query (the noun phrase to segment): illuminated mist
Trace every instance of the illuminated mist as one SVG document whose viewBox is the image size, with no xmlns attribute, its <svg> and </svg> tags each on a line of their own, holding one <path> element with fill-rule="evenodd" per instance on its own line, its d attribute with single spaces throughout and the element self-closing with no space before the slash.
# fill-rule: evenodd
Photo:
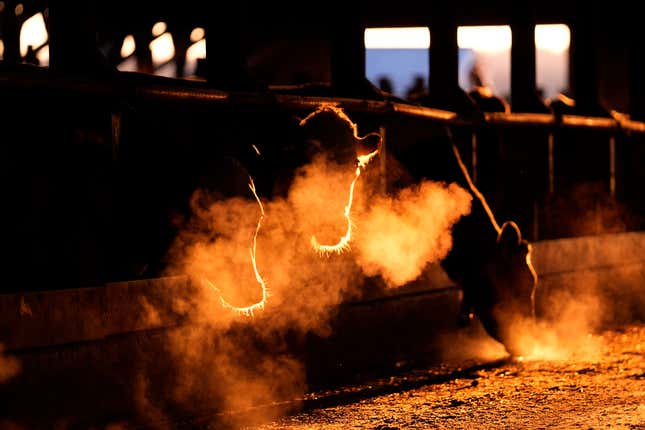
<svg viewBox="0 0 645 430">
<path fill-rule="evenodd" d="M 366 275 L 381 275 L 389 286 L 401 286 L 419 277 L 427 264 L 436 262 L 446 256 L 452 246 L 451 226 L 461 217 L 470 213 L 471 194 L 455 184 L 448 185 L 425 181 L 418 186 L 404 189 L 393 197 L 385 196 L 374 198 L 361 218 L 356 241 L 357 260 Z"/>
<path fill-rule="evenodd" d="M 544 241 L 534 244 L 534 255 L 535 267 L 541 275 L 536 296 L 536 309 L 537 319 L 536 323 L 519 320 L 512 322 L 513 337 L 508 340 L 526 353 L 517 359 L 528 361 L 552 361 L 595 362 L 602 360 L 603 342 L 599 333 L 605 330 L 621 327 L 634 321 L 642 321 L 645 316 L 645 298 L 643 294 L 642 243 L 642 232 L 628 232 Z M 471 327 L 449 335 L 441 341 L 443 358 L 460 360 L 478 358 L 482 360 L 501 358 L 508 355 L 503 346 L 488 336 L 479 323 L 475 320 Z"/>
<path fill-rule="evenodd" d="M 451 226 L 470 210 L 470 194 L 456 185 L 427 182 L 402 190 L 394 197 L 380 196 L 360 173 L 374 166 L 369 161 L 378 156 L 378 150 L 364 141 L 375 134 L 359 137 L 356 126 L 340 109 L 324 106 L 303 120 L 300 125 L 307 125 L 314 116 L 323 113 L 336 122 L 328 136 L 340 135 L 340 152 L 353 152 L 353 159 L 322 150 L 312 156 L 309 163 L 297 169 L 286 196 L 269 200 L 256 196 L 253 185 L 245 195 L 223 199 L 198 189 L 191 200 L 192 218 L 178 236 L 170 256 L 173 263 L 168 274 L 188 273 L 196 290 L 187 297 L 176 299 L 177 311 L 184 312 L 188 309 L 194 324 L 176 330 L 169 336 L 168 353 L 175 367 L 176 381 L 171 395 L 182 407 L 238 410 L 282 399 L 303 397 L 306 387 L 304 363 L 288 348 L 289 340 L 311 334 L 325 336 L 330 334 L 331 322 L 338 305 L 349 298 L 360 296 L 366 276 L 380 275 L 390 287 L 401 286 L 419 276 L 427 264 L 441 259 L 451 249 Z M 322 253 L 311 246 L 312 237 L 322 244 L 336 244 L 344 231 L 348 231 L 348 245 L 343 252 Z M 141 405 L 155 403 L 147 398 L 152 390 L 141 389 Z"/>
<path fill-rule="evenodd" d="M 4 345 L 0 344 L 0 383 L 2 383 L 17 375 L 20 371 L 21 368 L 20 363 L 17 359 L 13 357 L 7 356 L 2 353 Z"/>
</svg>

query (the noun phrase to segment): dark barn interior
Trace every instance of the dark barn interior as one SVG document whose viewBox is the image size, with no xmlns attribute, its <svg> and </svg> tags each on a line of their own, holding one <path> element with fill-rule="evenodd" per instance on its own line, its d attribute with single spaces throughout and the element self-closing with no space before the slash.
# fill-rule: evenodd
<svg viewBox="0 0 645 430">
<path fill-rule="evenodd" d="M 598 318 L 605 326 L 645 318 L 643 252 L 645 245 L 645 169 L 645 65 L 639 15 L 626 4 L 599 5 L 587 2 L 437 1 L 290 3 L 217 2 L 33 1 L 0 1 L 0 36 L 3 46 L 0 68 L 2 209 L 0 223 L 4 226 L 0 296 L 0 387 L 0 419 L 34 428 L 60 421 L 79 429 L 119 421 L 139 425 L 209 416 L 260 404 L 280 410 L 279 401 L 299 399 L 315 387 L 332 387 L 360 373 L 387 372 L 436 359 L 436 335 L 454 328 L 462 292 L 452 281 L 429 273 L 392 291 L 375 275 L 352 280 L 362 290 L 343 293 L 325 308 L 326 328 L 271 326 L 275 311 L 222 324 L 204 318 L 204 301 L 214 300 L 172 261 L 177 238 L 190 223 L 197 189 L 221 199 L 243 197 L 254 203 L 246 182 L 252 176 L 259 201 L 275 201 L 287 195 L 296 171 L 311 160 L 310 139 L 299 122 L 323 103 L 342 109 L 357 126 L 358 136 L 380 134 L 380 157 L 361 178 L 378 182 L 382 194 L 391 195 L 422 180 L 457 181 L 446 167 L 448 138 L 458 147 L 467 170 L 500 220 L 514 220 L 535 249 L 534 262 L 540 278 L 536 302 L 538 316 L 551 316 L 550 298 L 564 290 L 585 295 L 576 275 L 604 286 L 593 290 L 620 308 Z M 383 91 L 365 78 L 365 28 L 429 26 L 431 34 L 428 92 L 417 100 L 406 100 Z M 509 111 L 489 108 L 458 85 L 457 27 L 467 25 L 509 25 L 512 31 Z M 540 98 L 536 83 L 534 30 L 537 24 L 566 23 L 570 30 L 568 103 Z M 47 30 L 48 66 L 21 52 L 20 29 L 25 20 L 42 12 Z M 270 388 L 237 403 L 229 400 L 230 372 L 221 370 L 224 361 L 241 363 L 240 379 L 271 374 Z M 174 42 L 174 56 L 158 65 L 148 47 L 155 37 L 149 31 L 157 21 L 165 22 Z M 204 28 L 207 51 L 190 74 L 185 70 L 192 29 Z M 135 71 L 120 71 L 122 41 L 132 34 Z M 159 76 L 158 70 L 172 62 L 176 76 Z M 13 372 L 2 361 L 17 359 L 21 370 Z M 293 365 L 293 385 L 273 382 L 290 378 Z M 298 409 L 303 402 L 293 402 L 284 408 Z M 186 346 L 199 337 L 199 348 Z"/>
</svg>

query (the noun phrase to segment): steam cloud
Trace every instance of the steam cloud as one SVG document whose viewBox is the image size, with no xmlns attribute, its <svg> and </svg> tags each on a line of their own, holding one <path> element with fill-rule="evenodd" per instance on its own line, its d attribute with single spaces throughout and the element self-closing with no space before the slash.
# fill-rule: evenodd
<svg viewBox="0 0 645 430">
<path fill-rule="evenodd" d="M 440 183 L 423 181 L 419 186 L 404 189 L 394 197 L 378 197 L 371 201 L 368 211 L 361 217 L 359 233 L 356 240 L 357 260 L 366 275 L 382 275 L 389 286 L 400 286 L 419 277 L 427 264 L 438 261 L 447 255 L 452 245 L 451 227 L 461 217 L 470 212 L 471 195 L 455 184 L 448 185 Z"/>
<path fill-rule="evenodd" d="M 198 291 L 191 297 L 177 300 L 177 310 L 190 309 L 197 326 L 178 330 L 169 337 L 168 352 L 176 365 L 177 379 L 173 396 L 184 405 L 206 404 L 227 409 L 240 409 L 261 403 L 302 396 L 306 385 L 303 363 L 288 351 L 286 336 L 301 337 L 309 333 L 324 336 L 330 333 L 333 310 L 346 299 L 359 296 L 366 276 L 381 275 L 389 287 L 401 286 L 419 277 L 426 265 L 444 257 L 451 250 L 451 226 L 470 210 L 470 194 L 456 185 L 428 182 L 403 190 L 393 197 L 378 196 L 367 177 L 361 176 L 356 184 L 351 214 L 353 234 L 348 252 L 321 256 L 311 248 L 311 237 L 315 236 L 320 243 L 336 243 L 348 226 L 343 210 L 347 204 L 349 186 L 355 177 L 356 164 L 321 152 L 297 171 L 286 196 L 268 201 L 262 199 L 265 215 L 257 239 L 256 264 L 269 292 L 266 307 L 251 320 L 221 307 L 220 297 L 233 306 L 244 307 L 260 301 L 263 293 L 250 261 L 250 248 L 261 211 L 252 194 L 218 200 L 204 190 L 197 190 L 191 202 L 193 217 L 180 234 L 172 250 L 170 274 L 184 273 L 190 276 Z M 356 133 L 346 118 L 340 117 L 348 136 Z M 379 166 L 373 162 L 365 168 L 366 174 Z"/>
<path fill-rule="evenodd" d="M 167 274 L 188 274 L 197 290 L 176 300 L 176 311 L 190 314 L 194 323 L 168 334 L 167 352 L 171 363 L 173 406 L 194 411 L 240 410 L 285 399 L 299 398 L 304 394 L 306 383 L 304 363 L 289 347 L 289 339 L 300 339 L 311 333 L 321 336 L 330 334 L 333 311 L 346 299 L 360 296 L 365 277 L 380 276 L 389 288 L 400 287 L 418 278 L 429 264 L 438 262 L 451 250 L 451 227 L 471 209 L 471 194 L 457 185 L 425 181 L 388 196 L 379 193 L 370 176 L 378 167 L 378 162 L 370 163 L 356 184 L 351 212 L 352 234 L 350 249 L 338 254 L 321 255 L 311 248 L 311 237 L 315 236 L 320 243 L 335 243 L 347 230 L 347 220 L 344 215 L 350 183 L 355 179 L 356 164 L 348 163 L 348 157 L 320 152 L 297 171 L 285 197 L 262 201 L 265 215 L 257 237 L 256 264 L 269 293 L 265 308 L 250 319 L 222 307 L 221 298 L 233 306 L 246 307 L 262 300 L 262 289 L 251 264 L 251 249 L 260 214 L 260 207 L 249 189 L 246 195 L 223 199 L 204 190 L 196 190 L 191 203 L 193 217 L 179 235 L 170 256 L 173 263 Z M 593 282 L 588 281 L 584 301 L 575 289 L 566 290 L 571 296 L 551 295 L 552 304 L 544 305 L 553 312 L 535 326 L 520 327 L 525 321 L 517 321 L 518 331 L 531 354 L 526 359 L 564 359 L 577 352 L 592 358 L 598 349 L 595 338 L 588 336 L 598 325 L 608 307 L 598 295 L 592 294 Z M 446 340 L 447 359 L 480 358 L 487 360 L 505 355 L 504 347 L 487 335 L 480 325 L 475 332 L 462 331 Z M 145 377 L 139 381 L 138 402 L 148 415 L 161 415 L 154 394 L 158 389 L 150 387 Z M 359 139 L 356 127 L 335 109 L 320 110 L 339 117 L 347 141 Z M 348 148 L 336 142 L 342 152 Z"/>
</svg>

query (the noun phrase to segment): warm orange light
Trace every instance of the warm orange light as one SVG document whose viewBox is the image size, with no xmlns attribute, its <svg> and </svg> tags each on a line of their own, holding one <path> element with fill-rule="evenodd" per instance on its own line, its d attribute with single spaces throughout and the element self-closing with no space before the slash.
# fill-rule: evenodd
<svg viewBox="0 0 645 430">
<path fill-rule="evenodd" d="M 120 52 L 120 54 L 122 58 L 126 58 L 133 54 L 135 52 L 136 48 L 136 44 L 133 35 L 128 35 L 124 38 Z"/>
<path fill-rule="evenodd" d="M 190 37 L 190 41 L 193 42 L 197 42 L 204 38 L 205 34 L 205 32 L 204 28 L 200 27 L 195 27 L 191 32 Z"/>
<path fill-rule="evenodd" d="M 510 49 L 512 44 L 512 39 L 510 26 L 466 26 L 458 28 L 458 47 L 481 52 L 500 52 Z"/>
<path fill-rule="evenodd" d="M 0 41 L 0 59 L 3 59 L 4 49 L 4 44 L 1 38 Z"/>
<path fill-rule="evenodd" d="M 31 45 L 34 50 L 46 43 L 48 39 L 48 35 L 42 13 L 38 13 L 27 19 L 23 24 L 20 31 L 20 53 L 23 58 L 27 54 L 28 48 Z"/>
<path fill-rule="evenodd" d="M 366 28 L 364 35 L 364 41 L 366 49 L 428 49 L 430 45 L 430 32 L 428 27 L 401 27 L 399 28 Z"/>
<path fill-rule="evenodd" d="M 569 49 L 570 43 L 570 31 L 568 26 L 564 24 L 551 24 L 549 25 L 536 25 L 535 30 L 535 41 L 537 49 L 539 49 L 555 53 L 562 53 Z"/>
<path fill-rule="evenodd" d="M 333 245 L 324 245 L 319 243 L 314 234 L 311 238 L 310 242 L 313 249 L 322 254 L 328 254 L 335 253 L 340 254 L 349 248 L 349 243 L 351 239 L 352 223 L 350 216 L 351 208 L 353 200 L 353 196 L 355 185 L 360 175 L 360 167 L 356 167 L 356 175 L 350 185 L 349 192 L 348 202 L 344 209 L 344 216 L 347 221 L 347 229 L 345 235 L 341 237 L 337 243 Z"/>
<path fill-rule="evenodd" d="M 198 59 L 202 59 L 206 58 L 206 39 L 201 39 L 189 47 L 186 52 L 186 57 L 184 69 L 184 74 L 187 76 L 193 75 L 197 69 L 197 65 Z"/>
<path fill-rule="evenodd" d="M 167 24 L 164 22 L 160 21 L 160 22 L 155 23 L 152 28 L 152 34 L 155 38 L 159 36 L 165 32 L 167 28 Z"/>
<path fill-rule="evenodd" d="M 314 234 L 311 238 L 310 243 L 314 250 L 324 255 L 335 253 L 340 254 L 349 248 L 349 243 L 351 239 L 352 225 L 352 221 L 350 216 L 353 199 L 355 185 L 361 173 L 361 169 L 364 169 L 371 159 L 378 154 L 378 149 L 368 154 L 357 157 L 357 165 L 354 178 L 350 184 L 349 191 L 348 202 L 344 209 L 344 216 L 347 221 L 347 227 L 346 232 L 335 245 L 328 245 L 320 244 Z M 358 136 L 358 130 L 356 124 L 347 116 L 343 110 L 331 104 L 322 104 L 319 108 L 300 121 L 301 126 L 305 125 L 310 119 L 322 112 L 326 111 L 335 113 L 338 117 L 344 121 L 350 126 L 354 138 L 360 140 L 365 139 Z"/>
<path fill-rule="evenodd" d="M 263 206 L 257 194 L 254 182 L 251 177 L 250 179 L 249 186 L 260 208 L 260 214 L 253 238 L 252 246 L 250 249 L 250 256 L 252 265 L 257 282 L 260 284 L 262 291 L 262 296 L 261 300 L 249 306 L 243 307 L 237 307 L 232 305 L 221 296 L 220 295 L 220 300 L 223 307 L 231 310 L 238 314 L 250 317 L 254 317 L 255 311 L 264 309 L 269 293 L 265 282 L 258 270 L 256 260 L 256 253 L 257 237 L 265 214 Z M 215 286 L 212 282 L 207 279 L 205 279 L 206 284 L 217 292 L 221 294 L 221 290 Z"/>
<path fill-rule="evenodd" d="M 175 54 L 175 49 L 171 33 L 165 33 L 152 41 L 149 46 L 151 51 L 152 58 L 153 64 L 157 65 L 157 66 L 165 63 L 173 59 Z"/>
<path fill-rule="evenodd" d="M 49 65 L 49 45 L 47 45 L 40 48 L 36 54 L 37 58 L 40 66 L 45 66 L 45 67 Z"/>
</svg>

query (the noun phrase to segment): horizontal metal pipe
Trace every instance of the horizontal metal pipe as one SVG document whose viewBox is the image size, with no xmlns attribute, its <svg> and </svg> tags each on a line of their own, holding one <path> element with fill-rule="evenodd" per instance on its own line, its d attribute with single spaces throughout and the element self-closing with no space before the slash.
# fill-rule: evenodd
<svg viewBox="0 0 645 430">
<path fill-rule="evenodd" d="M 453 124 L 477 126 L 482 120 L 474 118 L 462 118 L 455 112 L 396 101 L 314 96 L 287 94 L 268 89 L 264 92 L 232 92 L 209 88 L 205 82 L 179 81 L 175 79 L 155 77 L 133 72 L 120 72 L 113 78 L 104 79 L 74 78 L 63 76 L 51 76 L 47 70 L 30 70 L 28 74 L 4 72 L 0 69 L 0 89 L 48 90 L 97 96 L 115 100 L 131 97 L 155 101 L 260 106 L 272 106 L 279 105 L 294 109 L 308 109 L 324 104 L 331 104 L 351 111 L 386 115 L 395 114 Z M 570 115 L 559 116 L 539 113 L 512 113 L 490 112 L 483 115 L 483 122 L 496 125 L 508 125 L 583 128 L 605 130 L 618 130 L 622 129 L 638 133 L 645 133 L 645 122 L 634 121 L 620 115 L 610 118 Z"/>
</svg>

